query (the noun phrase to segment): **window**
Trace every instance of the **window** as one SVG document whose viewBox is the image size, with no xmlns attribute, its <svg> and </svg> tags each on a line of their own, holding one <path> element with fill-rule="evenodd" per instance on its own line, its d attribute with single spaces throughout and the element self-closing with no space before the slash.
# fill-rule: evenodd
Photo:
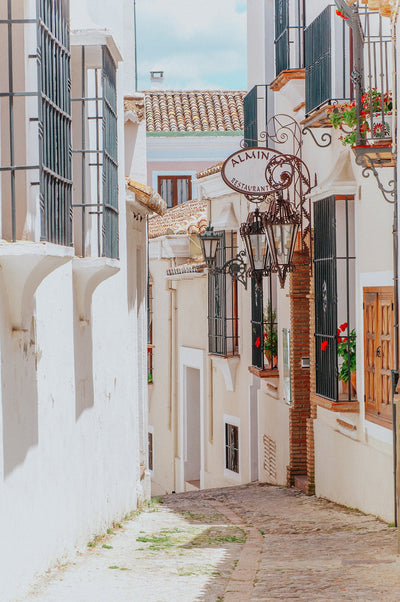
<svg viewBox="0 0 400 602">
<path fill-rule="evenodd" d="M 329 103 L 333 100 L 347 100 L 351 98 L 351 82 L 350 78 L 351 66 L 350 37 L 349 28 L 343 19 L 337 17 L 334 5 L 329 5 L 320 14 L 305 30 L 305 53 L 306 115 L 318 108 L 325 103 Z"/>
<path fill-rule="evenodd" d="M 158 176 L 158 191 L 167 204 L 168 208 L 175 206 L 191 199 L 192 191 L 191 176 L 182 176 L 178 175 L 174 176 L 164 175 L 166 176 Z"/>
<path fill-rule="evenodd" d="M 209 353 L 225 356 L 239 355 L 239 329 L 238 306 L 238 281 L 228 274 L 216 273 L 208 273 L 208 327 Z M 222 267 L 229 260 L 235 257 L 237 253 L 237 232 L 222 232 L 222 237 L 218 245 L 216 256 L 216 267 Z"/>
<path fill-rule="evenodd" d="M 0 59 L 0 101 L 2 142 L 1 154 L 2 237 L 13 241 L 29 236 L 33 241 L 38 239 L 33 219 L 27 219 L 27 214 L 35 215 L 40 213 L 40 239 L 68 246 L 72 242 L 71 193 L 72 188 L 70 148 L 71 144 L 70 65 L 69 0 L 38 0 L 36 7 L 34 2 L 27 3 L 5 0 L 2 4 L 2 18 L 0 22 L 0 35 L 4 43 L 4 51 Z"/>
<path fill-rule="evenodd" d="M 225 469 L 235 473 L 239 473 L 239 426 L 231 423 L 225 422 Z"/>
<path fill-rule="evenodd" d="M 394 365 L 394 352 L 393 348 L 394 334 L 394 291 L 393 287 L 380 287 L 378 288 L 364 288 L 363 295 L 364 341 L 364 359 L 365 417 L 369 420 L 387 427 L 392 428 L 392 402 L 391 371 Z"/>
<path fill-rule="evenodd" d="M 148 437 L 148 468 L 152 473 L 154 469 L 154 460 L 153 462 L 154 455 L 153 457 L 154 448 L 153 444 L 154 436 L 153 428 L 149 426 Z"/>
<path fill-rule="evenodd" d="M 116 89 L 116 65 L 106 45 L 79 45 L 72 47 L 72 114 L 74 185 L 74 235 L 76 252 L 83 257 L 90 256 L 117 258 L 119 253 L 118 230 L 118 183 Z"/>
<path fill-rule="evenodd" d="M 252 365 L 260 370 L 269 369 L 276 369 L 278 366 L 278 345 L 276 303 L 277 298 L 276 283 L 276 276 L 271 274 L 267 277 L 263 278 L 263 289 L 259 290 L 253 277 L 251 281 L 252 317 L 251 323 L 252 331 Z"/>
<path fill-rule="evenodd" d="M 283 341 L 282 339 L 283 357 L 283 374 L 284 394 L 284 398 L 287 404 L 291 404 L 292 400 L 291 391 L 291 377 L 290 354 L 290 329 L 283 328 L 282 331 Z"/>
<path fill-rule="evenodd" d="M 283 70 L 296 69 L 300 69 L 304 67 L 304 45 L 303 41 L 304 33 L 304 22 L 303 3 L 298 0 L 275 0 L 275 53 L 276 75 L 279 75 Z"/>
<path fill-rule="evenodd" d="M 349 401 L 356 396 L 345 376 L 347 360 L 355 359 L 354 345 L 355 341 L 355 246 L 354 238 L 355 218 L 354 198 L 349 196 L 334 196 L 314 202 L 314 268 L 315 290 L 315 339 L 316 361 L 316 394 L 334 401 Z"/>
<path fill-rule="evenodd" d="M 267 146 L 266 134 L 267 126 L 269 120 L 268 107 L 268 86 L 262 85 L 256 85 L 245 95 L 243 103 L 244 115 L 244 140 L 247 147 Z"/>
</svg>

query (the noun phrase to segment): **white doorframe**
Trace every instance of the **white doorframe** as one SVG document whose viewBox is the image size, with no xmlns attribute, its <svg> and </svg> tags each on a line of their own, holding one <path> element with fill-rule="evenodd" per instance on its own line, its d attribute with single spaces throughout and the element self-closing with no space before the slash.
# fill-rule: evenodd
<svg viewBox="0 0 400 602">
<path fill-rule="evenodd" d="M 187 391 L 186 368 L 194 368 L 200 370 L 200 488 L 204 488 L 204 427 L 205 421 L 204 412 L 205 402 L 204 398 L 205 392 L 205 363 L 206 355 L 204 350 L 185 347 L 181 347 L 179 357 L 180 405 L 179 403 L 180 459 L 181 463 L 180 476 L 180 489 L 184 492 L 184 467 L 187 454 L 187 435 L 185 426 L 187 423 Z"/>
</svg>

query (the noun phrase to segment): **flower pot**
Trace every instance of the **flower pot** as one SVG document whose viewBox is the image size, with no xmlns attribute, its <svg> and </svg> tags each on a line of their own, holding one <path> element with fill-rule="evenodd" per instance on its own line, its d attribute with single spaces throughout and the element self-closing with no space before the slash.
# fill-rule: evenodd
<svg viewBox="0 0 400 602">
<path fill-rule="evenodd" d="M 384 114 L 383 116 L 381 112 L 377 112 L 372 114 L 372 126 L 371 135 L 373 140 L 387 139 L 392 137 L 392 117 L 391 113 Z M 382 117 L 384 118 L 382 121 Z"/>
<path fill-rule="evenodd" d="M 344 382 L 345 381 L 340 381 L 342 384 L 342 391 L 346 399 L 347 398 L 348 399 L 349 386 L 349 382 L 350 382 L 351 392 L 351 399 L 355 399 L 357 397 L 356 384 L 356 371 L 352 372 L 351 371 L 351 376 L 350 381 Z"/>
</svg>

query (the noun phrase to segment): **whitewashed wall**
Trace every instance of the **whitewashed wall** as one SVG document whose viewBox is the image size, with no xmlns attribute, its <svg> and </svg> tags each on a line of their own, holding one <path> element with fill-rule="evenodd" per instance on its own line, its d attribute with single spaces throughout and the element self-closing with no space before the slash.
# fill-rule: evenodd
<svg viewBox="0 0 400 602">
<path fill-rule="evenodd" d="M 133 0 L 120 2 L 118 11 L 112 3 L 71 0 L 71 29 L 108 29 L 127 60 L 118 67 L 119 207 L 119 230 L 120 258 L 116 272 L 98 285 L 86 307 L 86 314 L 82 320 L 78 283 L 72 274 L 79 259 L 72 260 L 71 252 L 66 253 L 65 263 L 44 277 L 31 301 L 26 297 L 24 304 L 28 317 L 26 330 L 14 330 L 3 285 L 0 300 L 1 409 L 0 416 L 0 526 L 1 535 L 0 566 L 0 600 L 9 600 L 20 596 L 37 576 L 56 563 L 72 558 L 76 549 L 85 549 L 90 540 L 136 507 L 138 499 L 143 499 L 149 494 L 144 470 L 147 458 L 146 314 L 145 306 L 146 252 L 145 211 L 129 211 L 128 220 L 125 206 L 123 96 L 133 92 Z M 0 264 L 4 265 L 7 248 L 3 243 L 0 253 Z M 107 270 L 109 262 L 100 260 Z"/>
</svg>

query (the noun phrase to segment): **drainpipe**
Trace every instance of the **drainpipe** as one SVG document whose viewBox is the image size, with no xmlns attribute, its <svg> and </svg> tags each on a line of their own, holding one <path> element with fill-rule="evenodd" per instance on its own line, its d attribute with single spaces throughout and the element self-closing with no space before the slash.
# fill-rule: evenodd
<svg viewBox="0 0 400 602">
<path fill-rule="evenodd" d="M 176 477 L 176 459 L 178 452 L 176 425 L 175 415 L 173 411 L 174 405 L 174 398 L 176 395 L 176 357 L 175 359 L 176 325 L 177 321 L 176 316 L 177 309 L 176 298 L 177 289 L 173 287 L 172 282 L 173 281 L 167 280 L 166 288 L 169 293 L 169 314 L 168 318 L 169 328 L 169 342 L 168 365 L 169 379 L 168 402 L 168 430 L 172 432 L 173 440 L 173 468 L 174 476 L 173 480 L 174 484 L 174 490 L 177 490 Z M 171 268 L 173 263 L 171 260 Z"/>
<path fill-rule="evenodd" d="M 399 293 L 398 238 L 398 221 L 399 217 L 398 206 L 397 181 L 397 83 L 396 39 L 396 17 L 392 22 L 392 57 L 393 63 L 392 86 L 393 112 L 393 126 L 392 149 L 394 164 L 394 203 L 393 226 L 393 267 L 394 289 L 394 368 L 392 372 L 392 400 L 393 422 L 393 453 L 394 475 L 394 496 L 395 518 L 395 525 L 398 526 L 398 506 L 400 501 L 399 480 L 397 477 L 397 465 L 400 458 L 399 439 L 397 431 L 397 406 L 394 401 L 399 375 Z M 398 551 L 400 551 L 400 533 L 398 533 Z"/>
</svg>

